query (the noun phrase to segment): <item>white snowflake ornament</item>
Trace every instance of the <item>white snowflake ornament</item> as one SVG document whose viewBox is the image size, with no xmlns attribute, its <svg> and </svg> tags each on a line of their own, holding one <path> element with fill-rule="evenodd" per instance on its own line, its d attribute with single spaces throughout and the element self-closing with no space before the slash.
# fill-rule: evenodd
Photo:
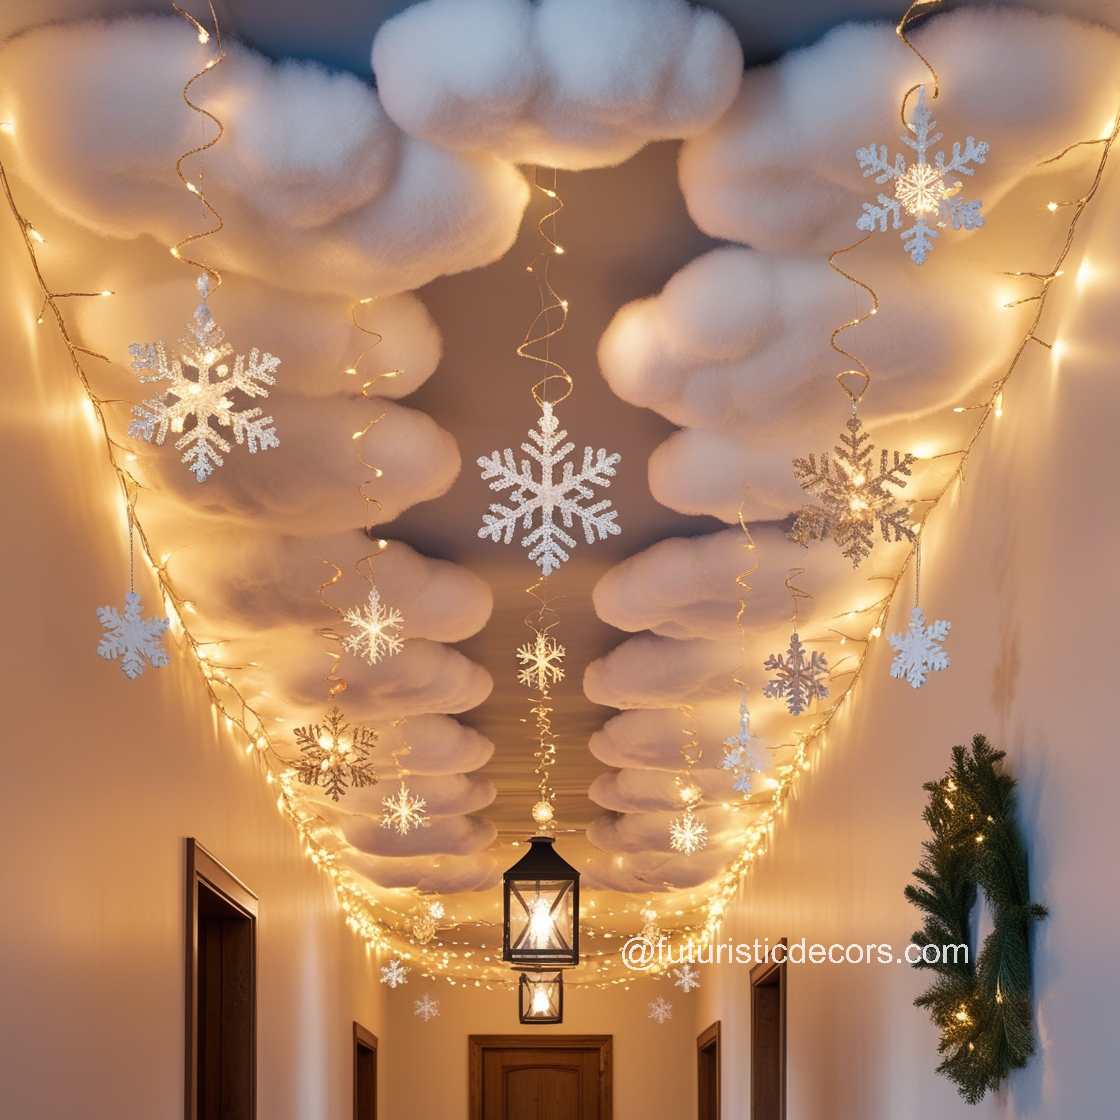
<svg viewBox="0 0 1120 1120">
<path fill-rule="evenodd" d="M 145 662 L 155 669 L 166 666 L 170 660 L 163 646 L 163 637 L 169 626 L 169 619 L 165 617 L 142 618 L 141 596 L 133 590 L 125 595 L 123 613 L 111 606 L 98 607 L 96 611 L 97 617 L 105 631 L 97 646 L 97 654 L 108 661 L 120 659 L 122 671 L 130 679 L 135 679 L 144 673 Z"/>
<path fill-rule="evenodd" d="M 402 651 L 403 645 L 401 634 L 404 618 L 401 612 L 384 604 L 376 587 L 371 587 L 366 603 L 346 610 L 341 616 L 352 632 L 343 639 L 343 648 L 373 665 Z"/>
<path fill-rule="evenodd" d="M 281 359 L 253 348 L 247 358 L 237 354 L 231 367 L 226 360 L 234 353 L 208 307 L 209 279 L 204 273 L 196 283 L 202 300 L 194 313 L 178 357 L 169 359 L 163 343 L 131 343 L 132 369 L 140 374 L 140 382 L 167 382 L 167 387 L 161 394 L 133 407 L 129 435 L 162 445 L 168 432 L 183 433 L 174 445 L 198 482 L 203 482 L 224 462 L 223 455 L 232 448 L 219 429 L 231 429 L 237 444 L 247 444 L 250 453 L 279 446 L 272 416 L 263 416 L 260 408 L 235 409 L 231 394 L 239 392 L 247 398 L 266 397 Z M 193 378 L 184 373 L 184 368 L 194 370 Z"/>
<path fill-rule="evenodd" d="M 492 503 L 478 532 L 480 538 L 510 544 L 517 526 L 530 531 L 519 541 L 546 577 L 570 557 L 568 550 L 578 542 L 567 532 L 578 518 L 588 545 L 622 532 L 608 498 L 588 505 L 596 487 L 608 488 L 622 455 L 585 447 L 581 469 L 577 471 L 572 461 L 565 461 L 576 445 L 566 440 L 567 432 L 561 429 L 552 404 L 543 401 L 541 417 L 520 448 L 529 457 L 517 463 L 513 450 L 495 451 L 476 460 L 493 491 L 509 491 L 509 504 Z M 530 460 L 540 469 L 536 478 Z"/>
<path fill-rule="evenodd" d="M 545 633 L 537 633 L 533 642 L 525 644 L 517 649 L 516 655 L 522 667 L 517 674 L 519 682 L 529 688 L 534 688 L 539 692 L 547 694 L 551 685 L 558 683 L 564 678 L 563 662 L 566 655 L 565 647 Z"/>
<path fill-rule="evenodd" d="M 425 798 L 412 794 L 403 778 L 396 793 L 383 799 L 382 805 L 381 826 L 388 829 L 393 829 L 403 836 L 407 835 L 412 831 L 429 826 L 430 822 L 427 811 Z"/>
<path fill-rule="evenodd" d="M 691 806 L 681 814 L 673 819 L 670 825 L 670 847 L 675 851 L 685 855 L 692 855 L 708 846 L 708 828 L 695 814 Z"/>
<path fill-rule="evenodd" d="M 698 970 L 692 964 L 687 964 L 673 970 L 674 982 L 675 986 L 687 994 L 701 986 Z"/>
<path fill-rule="evenodd" d="M 896 652 L 890 668 L 890 676 L 895 679 L 903 679 L 915 689 L 922 687 L 929 672 L 946 670 L 950 664 L 949 655 L 942 649 L 941 644 L 947 636 L 951 626 L 948 620 L 936 620 L 926 627 L 924 613 L 920 607 L 914 606 L 906 633 L 888 635 L 888 641 Z"/>
<path fill-rule="evenodd" d="M 767 698 L 783 699 L 791 715 L 799 715 L 806 710 L 813 700 L 827 698 L 829 692 L 824 678 L 828 668 L 826 656 L 818 651 L 811 651 L 808 656 L 797 632 L 791 635 L 788 649 L 785 654 L 771 654 L 764 663 L 764 668 L 777 674 L 764 686 L 763 693 Z"/>
<path fill-rule="evenodd" d="M 746 797 L 750 795 L 752 788 L 752 775 L 761 771 L 752 749 L 759 740 L 750 732 L 750 714 L 745 696 L 740 700 L 738 732 L 723 741 L 723 752 L 722 768 L 731 771 L 733 775 L 732 789 Z"/>
<path fill-rule="evenodd" d="M 673 1010 L 672 1003 L 662 997 L 658 998 L 650 1002 L 648 1006 L 648 1017 L 661 1025 L 672 1019 Z"/>
<path fill-rule="evenodd" d="M 938 150 L 930 162 L 929 149 L 939 143 L 943 134 L 935 131 L 936 122 L 928 110 L 924 85 L 919 90 L 912 121 L 907 125 L 913 135 L 901 135 L 902 143 L 913 150 L 916 158 L 909 164 L 904 154 L 898 152 L 893 161 L 888 160 L 886 144 L 872 145 L 857 149 L 856 157 L 865 178 L 873 178 L 878 185 L 893 183 L 894 197 L 879 192 L 876 203 L 865 202 L 856 228 L 869 232 L 901 228 L 904 214 L 914 222 L 900 233 L 904 248 L 916 264 L 923 264 L 932 248 L 939 230 L 949 225 L 956 229 L 976 229 L 984 224 L 980 201 L 958 199 L 964 184 L 955 175 L 973 176 L 976 165 L 985 163 L 990 144 L 967 136 L 963 144 L 954 141 L 950 156 Z"/>
<path fill-rule="evenodd" d="M 381 983 L 395 989 L 400 986 L 406 984 L 409 970 L 399 959 L 392 959 L 387 966 L 381 966 Z"/>
<path fill-rule="evenodd" d="M 421 998 L 414 1001 L 414 1014 L 425 1022 L 429 1022 L 440 1014 L 440 1006 L 438 1000 L 433 1000 L 426 992 Z"/>
</svg>

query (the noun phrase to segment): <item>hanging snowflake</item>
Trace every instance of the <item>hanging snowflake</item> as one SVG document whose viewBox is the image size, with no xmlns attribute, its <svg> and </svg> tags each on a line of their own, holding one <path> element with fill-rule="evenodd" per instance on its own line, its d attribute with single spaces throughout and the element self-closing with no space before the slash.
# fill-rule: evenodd
<svg viewBox="0 0 1120 1120">
<path fill-rule="evenodd" d="M 950 664 L 949 656 L 940 645 L 948 635 L 951 625 L 950 621 L 940 620 L 934 621 L 927 627 L 922 609 L 916 605 L 911 612 L 908 628 L 905 633 L 888 635 L 888 640 L 896 652 L 890 668 L 890 676 L 895 679 L 903 679 L 916 689 L 923 685 L 929 672 L 946 670 Z"/>
<path fill-rule="evenodd" d="M 399 959 L 391 959 L 388 965 L 381 967 L 381 983 L 395 989 L 400 986 L 406 984 L 409 970 Z"/>
<path fill-rule="evenodd" d="M 853 413 L 832 452 L 794 459 L 794 474 L 804 490 L 819 499 L 820 504 L 804 507 L 798 515 L 791 533 L 791 538 L 803 545 L 831 536 L 855 568 L 872 552 L 876 525 L 886 542 L 915 539 L 908 508 L 897 503 L 888 486 L 904 488 L 916 458 L 911 454 L 881 449 L 878 473 L 874 469 L 872 444 L 858 416 Z"/>
<path fill-rule="evenodd" d="M 675 986 L 687 994 L 701 986 L 699 974 L 696 968 L 690 964 L 686 964 L 681 967 L 673 970 Z"/>
<path fill-rule="evenodd" d="M 872 178 L 879 185 L 894 182 L 894 198 L 880 192 L 876 203 L 865 202 L 856 228 L 868 232 L 885 232 L 889 221 L 892 229 L 901 229 L 903 212 L 915 221 L 900 234 L 904 247 L 916 264 L 922 264 L 932 249 L 939 230 L 951 224 L 954 229 L 976 229 L 984 224 L 980 200 L 966 201 L 957 197 L 963 188 L 961 180 L 950 178 L 955 174 L 973 176 L 976 165 L 984 163 L 989 150 L 989 143 L 966 136 L 963 149 L 959 141 L 953 143 L 951 155 L 939 150 L 930 163 L 927 152 L 943 138 L 927 106 L 925 88 L 920 86 L 912 122 L 908 126 L 914 136 L 902 134 L 901 141 L 915 152 L 915 162 L 908 164 L 905 154 L 898 153 L 892 162 L 888 160 L 886 145 L 870 145 L 857 150 L 856 157 L 865 178 Z"/>
<path fill-rule="evenodd" d="M 764 663 L 764 669 L 775 672 L 776 676 L 765 685 L 763 692 L 765 697 L 785 700 L 788 711 L 794 715 L 800 715 L 814 699 L 825 699 L 828 695 L 828 689 L 823 679 L 828 668 L 826 655 L 816 651 L 810 652 L 808 658 L 799 636 L 795 631 L 791 636 L 787 654 L 771 654 Z"/>
<path fill-rule="evenodd" d="M 425 799 L 412 794 L 404 780 L 402 779 L 397 793 L 383 799 L 383 812 L 381 818 L 381 826 L 385 828 L 394 828 L 402 837 L 412 831 L 429 825 Z"/>
<path fill-rule="evenodd" d="M 708 840 L 708 829 L 695 815 L 694 810 L 690 807 L 670 823 L 670 845 L 672 849 L 686 855 L 694 854 L 707 846 Z"/>
<path fill-rule="evenodd" d="M 432 941 L 437 931 L 437 924 L 435 919 L 429 911 L 425 910 L 413 915 L 411 919 L 411 930 L 414 941 L 420 945 L 425 945 Z"/>
<path fill-rule="evenodd" d="M 519 683 L 545 694 L 551 685 L 559 682 L 565 677 L 562 665 L 566 652 L 564 646 L 544 633 L 538 633 L 532 643 L 527 643 L 516 650 L 517 658 L 523 667 L 518 674 Z"/>
<path fill-rule="evenodd" d="M 661 1025 L 672 1019 L 673 1010 L 672 1003 L 662 997 L 659 997 L 649 1003 L 648 1007 L 649 1011 L 648 1017 Z"/>
<path fill-rule="evenodd" d="M 750 714 L 745 696 L 741 698 L 739 710 L 739 727 L 737 733 L 723 741 L 724 754 L 722 768 L 733 772 L 732 788 L 747 797 L 751 793 L 752 775 L 761 771 L 751 747 L 759 740 L 750 733 Z"/>
<path fill-rule="evenodd" d="M 163 644 L 163 637 L 169 625 L 168 617 L 142 619 L 141 595 L 131 590 L 125 595 L 123 613 L 111 606 L 98 607 L 95 614 L 105 631 L 96 647 L 98 655 L 107 660 L 120 659 L 122 671 L 130 680 L 139 677 L 144 671 L 146 662 L 154 668 L 167 666 L 169 659 Z"/>
<path fill-rule="evenodd" d="M 517 464 L 512 448 L 477 459 L 483 477 L 494 491 L 509 490 L 510 505 L 491 503 L 478 537 L 509 544 L 519 521 L 522 529 L 531 529 L 536 511 L 540 512 L 539 524 L 519 542 L 546 577 L 565 561 L 576 541 L 567 531 L 578 517 L 588 544 L 622 532 L 609 499 L 584 505 L 594 495 L 593 487 L 608 487 L 622 456 L 616 452 L 608 455 L 604 449 L 584 448 L 582 468 L 577 472 L 572 461 L 565 461 L 576 445 L 566 440 L 567 432 L 560 428 L 551 403 L 543 402 L 537 431 L 529 430 L 529 442 L 521 443 L 521 449 L 530 457 Z M 534 478 L 530 459 L 539 466 L 539 478 Z M 563 464 L 559 479 L 553 473 Z"/>
<path fill-rule="evenodd" d="M 183 433 L 173 446 L 183 452 L 182 461 L 201 483 L 225 462 L 222 456 L 232 447 L 217 429 L 230 428 L 238 445 L 247 443 L 250 454 L 280 445 L 271 416 L 262 416 L 260 407 L 235 411 L 231 393 L 240 391 L 246 398 L 266 397 L 281 359 L 253 348 L 248 358 L 237 354 L 232 367 L 224 360 L 234 353 L 206 303 L 209 292 L 209 278 L 204 274 L 196 281 L 201 300 L 194 313 L 179 356 L 169 361 L 163 342 L 130 345 L 133 369 L 141 374 L 140 382 L 168 382 L 165 392 L 132 408 L 133 417 L 128 434 L 162 446 L 168 431 Z M 194 379 L 184 374 L 184 366 L 195 371 Z M 193 418 L 193 426 L 185 431 L 186 420 Z"/>
<path fill-rule="evenodd" d="M 644 921 L 639 935 L 650 944 L 654 946 L 658 945 L 662 937 L 662 931 L 659 925 L 657 912 L 652 907 L 648 907 L 639 913 Z"/>
<path fill-rule="evenodd" d="M 400 635 L 404 620 L 402 613 L 384 604 L 376 587 L 371 587 L 366 604 L 347 609 L 343 614 L 343 621 L 354 631 L 343 639 L 344 648 L 372 665 L 376 664 L 381 660 L 399 653 L 403 648 L 403 641 Z"/>
<path fill-rule="evenodd" d="M 414 1014 L 425 1022 L 429 1022 L 440 1014 L 440 1006 L 438 1000 L 433 1000 L 426 992 L 421 998 L 414 1001 Z"/>
<path fill-rule="evenodd" d="M 377 743 L 377 733 L 368 727 L 347 725 L 341 710 L 336 707 L 327 712 L 323 723 L 294 729 L 294 735 L 302 756 L 295 765 L 301 782 L 310 786 L 321 786 L 336 803 L 350 788 L 361 788 L 372 784 L 376 781 L 370 753 Z"/>
</svg>

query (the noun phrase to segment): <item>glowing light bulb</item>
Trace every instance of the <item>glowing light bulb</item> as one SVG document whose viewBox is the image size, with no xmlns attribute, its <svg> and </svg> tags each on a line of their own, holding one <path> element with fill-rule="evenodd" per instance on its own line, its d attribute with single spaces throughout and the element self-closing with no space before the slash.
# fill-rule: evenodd
<svg viewBox="0 0 1120 1120">
<path fill-rule="evenodd" d="M 197 37 L 199 44 L 205 44 L 209 42 L 210 38 L 209 32 L 205 28 L 199 27 Z"/>
<path fill-rule="evenodd" d="M 10 120 L 0 121 L 0 133 L 7 135 L 14 135 L 16 130 L 14 122 Z"/>
<path fill-rule="evenodd" d="M 993 409 L 995 417 L 999 418 L 1003 416 L 1003 392 L 1001 389 L 995 396 Z"/>
<path fill-rule="evenodd" d="M 116 293 L 112 290 L 105 289 L 107 290 L 102 290 L 97 293 L 99 297 L 104 298 L 111 297 Z"/>
<path fill-rule="evenodd" d="M 565 251 L 563 246 L 557 245 L 554 248 L 554 253 L 557 255 L 563 255 Z"/>
<path fill-rule="evenodd" d="M 534 988 L 532 997 L 531 1010 L 532 1014 L 537 1015 L 547 1015 L 550 1010 L 550 1003 L 547 990 L 540 984 Z"/>
<path fill-rule="evenodd" d="M 529 935 L 531 947 L 535 949 L 543 949 L 551 946 L 554 924 L 548 900 L 543 897 L 538 896 L 530 906 Z"/>
<path fill-rule="evenodd" d="M 1047 205 L 1047 209 L 1052 213 L 1056 212 L 1058 208 L 1058 203 L 1054 201 L 1050 201 Z"/>
<path fill-rule="evenodd" d="M 46 238 L 33 226 L 29 224 L 27 226 L 27 234 L 30 239 L 38 244 L 45 244 Z"/>
</svg>

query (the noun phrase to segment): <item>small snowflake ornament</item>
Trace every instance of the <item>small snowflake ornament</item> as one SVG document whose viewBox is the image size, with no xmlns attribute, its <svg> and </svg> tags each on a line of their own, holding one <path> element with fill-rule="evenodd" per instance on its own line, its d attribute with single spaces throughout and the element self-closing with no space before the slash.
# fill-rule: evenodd
<svg viewBox="0 0 1120 1120">
<path fill-rule="evenodd" d="M 564 678 L 563 661 L 566 654 L 565 647 L 545 633 L 538 633 L 532 643 L 528 643 L 518 648 L 516 654 L 522 667 L 517 674 L 519 682 L 529 688 L 535 688 L 538 692 L 546 693 L 551 685 L 558 683 Z"/>
<path fill-rule="evenodd" d="M 777 674 L 764 686 L 763 695 L 769 698 L 784 700 L 791 715 L 799 715 L 806 710 L 813 700 L 828 698 L 828 689 L 824 679 L 828 668 L 826 655 L 817 651 L 810 651 L 808 656 L 797 632 L 791 635 L 788 649 L 784 655 L 779 653 L 769 655 L 764 664 L 764 668 Z"/>
<path fill-rule="evenodd" d="M 588 545 L 622 532 L 608 498 L 589 505 L 596 487 L 608 488 L 622 455 L 585 447 L 580 470 L 567 458 L 576 446 L 570 441 L 566 442 L 567 432 L 561 429 L 552 404 L 543 401 L 541 417 L 521 449 L 529 457 L 517 463 L 512 448 L 479 457 L 477 463 L 482 470 L 482 477 L 495 492 L 509 491 L 509 504 L 491 503 L 478 537 L 509 544 L 517 526 L 530 531 L 519 542 L 546 577 L 570 557 L 569 551 L 577 542 L 567 531 L 578 518 Z M 533 463 L 539 469 L 535 478 Z"/>
<path fill-rule="evenodd" d="M 674 982 L 675 986 L 687 994 L 701 986 L 698 970 L 692 964 L 687 964 L 673 970 Z"/>
<path fill-rule="evenodd" d="M 967 136 L 963 144 L 954 141 L 950 156 L 939 150 L 930 162 L 929 149 L 940 142 L 943 133 L 934 131 L 936 123 L 928 110 L 924 85 L 919 90 L 912 121 L 907 125 L 913 135 L 902 134 L 901 141 L 915 153 L 914 163 L 908 163 L 905 154 L 898 153 L 893 161 L 888 160 L 886 144 L 872 145 L 857 149 L 856 157 L 865 178 L 873 178 L 878 185 L 893 183 L 894 197 L 879 192 L 876 203 L 865 202 L 856 228 L 869 232 L 901 228 L 904 214 L 914 222 L 901 232 L 902 245 L 916 264 L 923 264 L 932 248 L 939 230 L 951 224 L 954 229 L 976 229 L 984 224 L 980 200 L 966 201 L 957 197 L 963 188 L 962 181 L 953 177 L 958 174 L 972 177 L 976 165 L 984 163 L 989 150 L 989 143 Z"/>
<path fill-rule="evenodd" d="M 377 732 L 367 727 L 347 725 L 341 710 L 336 707 L 327 712 L 322 723 L 294 729 L 294 735 L 301 754 L 296 766 L 300 781 L 309 786 L 322 786 L 329 797 L 336 802 L 351 788 L 360 788 L 373 784 L 376 779 L 370 753 L 378 742 Z"/>
<path fill-rule="evenodd" d="M 141 596 L 133 590 L 125 595 L 123 613 L 111 606 L 98 607 L 95 614 L 105 631 L 96 647 L 98 655 L 107 660 L 120 660 L 122 670 L 129 679 L 135 679 L 144 673 L 145 662 L 153 668 L 165 667 L 169 660 L 163 645 L 163 637 L 170 625 L 167 617 L 143 619 L 142 614 Z"/>
<path fill-rule="evenodd" d="M 928 673 L 947 669 L 950 664 L 950 657 L 940 646 L 948 635 L 951 625 L 950 621 L 936 620 L 926 627 L 924 613 L 920 607 L 915 606 L 912 610 L 906 633 L 888 635 L 888 641 L 896 652 L 890 668 L 890 676 L 895 679 L 902 679 L 916 689 L 924 684 Z"/>
<path fill-rule="evenodd" d="M 180 356 L 169 359 L 163 342 L 131 344 L 132 367 L 142 382 L 167 382 L 162 394 L 133 407 L 129 435 L 162 445 L 168 432 L 183 433 L 174 445 L 198 482 L 203 482 L 224 462 L 223 455 L 232 448 L 219 429 L 230 429 L 238 445 L 247 444 L 250 453 L 279 446 L 272 416 L 263 416 L 260 408 L 235 409 L 231 394 L 238 392 L 250 399 L 266 397 L 281 359 L 253 348 L 247 358 L 237 354 L 231 367 L 227 359 L 234 353 L 208 307 L 209 279 L 204 273 L 196 283 L 201 298 L 188 329 L 188 336 L 180 341 Z M 194 378 L 185 373 L 184 368 L 194 371 Z"/>
<path fill-rule="evenodd" d="M 649 1003 L 648 1008 L 648 1017 L 652 1020 L 661 1025 L 672 1019 L 673 1009 L 672 1003 L 662 997 L 659 997 Z"/>
<path fill-rule="evenodd" d="M 724 754 L 722 762 L 722 768 L 733 772 L 732 789 L 746 797 L 751 793 L 753 774 L 761 771 L 751 747 L 759 741 L 750 731 L 750 714 L 745 696 L 741 698 L 739 710 L 739 727 L 737 733 L 723 741 Z"/>
<path fill-rule="evenodd" d="M 794 460 L 794 475 L 806 493 L 817 498 L 818 504 L 805 507 L 799 512 L 791 533 L 792 539 L 804 546 L 830 536 L 855 568 L 872 552 L 876 527 L 886 542 L 916 539 L 908 507 L 898 503 L 888 487 L 904 488 L 916 458 L 911 454 L 881 449 L 877 471 L 873 459 L 874 447 L 857 414 L 852 413 L 833 451 Z"/>
<path fill-rule="evenodd" d="M 406 984 L 409 970 L 399 959 L 392 959 L 387 966 L 381 966 L 381 983 L 395 989 L 402 985 Z"/>
<path fill-rule="evenodd" d="M 371 587 L 366 603 L 343 612 L 342 618 L 352 632 L 343 639 L 344 648 L 372 665 L 401 651 L 404 647 L 400 632 L 404 622 L 401 612 L 384 604 L 376 587 Z"/>
<path fill-rule="evenodd" d="M 708 830 L 690 806 L 670 823 L 670 845 L 673 850 L 686 855 L 694 854 L 708 846 Z"/>
<path fill-rule="evenodd" d="M 403 778 L 396 793 L 383 799 L 383 809 L 381 820 L 381 827 L 394 829 L 403 836 L 419 828 L 426 827 L 430 824 L 426 808 L 426 800 L 422 797 L 412 794 Z"/>
<path fill-rule="evenodd" d="M 433 1000 L 426 992 L 422 997 L 414 1001 L 414 1014 L 425 1022 L 429 1022 L 440 1014 L 440 1006 L 438 1000 Z"/>
</svg>

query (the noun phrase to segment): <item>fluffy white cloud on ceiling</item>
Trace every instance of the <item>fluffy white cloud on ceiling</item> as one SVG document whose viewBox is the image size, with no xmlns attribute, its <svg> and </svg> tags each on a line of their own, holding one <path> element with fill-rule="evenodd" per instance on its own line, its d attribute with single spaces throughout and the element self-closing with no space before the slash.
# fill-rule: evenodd
<svg viewBox="0 0 1120 1120">
<path fill-rule="evenodd" d="M 351 848 L 342 855 L 342 862 L 352 870 L 379 886 L 386 888 L 415 888 L 425 893 L 446 894 L 486 890 L 496 885 L 501 875 L 495 859 L 482 851 L 465 856 L 445 855 L 436 857 L 382 856 L 372 855 Z"/>
<path fill-rule="evenodd" d="M 491 152 L 517 162 L 573 169 L 618 164 L 652 140 L 695 135 L 716 121 L 734 98 L 742 76 L 742 50 L 734 32 L 719 15 L 676 0 L 429 0 L 408 8 L 382 26 L 373 44 L 372 61 L 381 98 L 388 114 L 407 132 L 455 150 Z"/>
</svg>

